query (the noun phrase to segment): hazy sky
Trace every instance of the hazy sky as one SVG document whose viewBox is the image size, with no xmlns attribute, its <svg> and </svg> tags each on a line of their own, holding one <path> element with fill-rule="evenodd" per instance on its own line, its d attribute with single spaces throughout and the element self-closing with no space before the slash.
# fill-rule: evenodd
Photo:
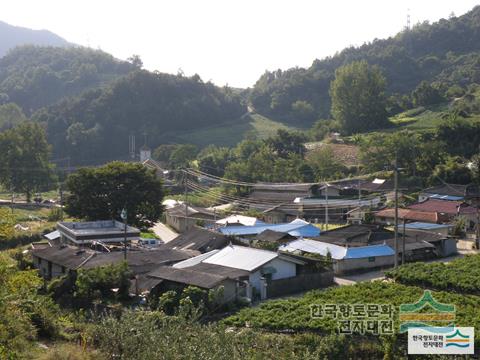
<svg viewBox="0 0 480 360">
<path fill-rule="evenodd" d="M 409 8 L 412 24 L 426 20 L 435 21 L 443 17 L 447 18 L 452 11 L 459 16 L 477 5 L 477 1 L 465 0 L 448 1 L 440 0 L 405 0 L 401 1 L 379 0 L 199 0 L 76 0 L 0 0 L 0 20 L 15 25 L 38 29 L 48 29 L 74 43 L 102 49 L 124 60 L 132 54 L 140 54 L 146 69 L 175 73 L 181 68 L 186 75 L 197 73 L 206 81 L 211 80 L 217 84 L 244 87 L 251 86 L 265 70 L 285 69 L 296 66 L 308 67 L 314 59 L 331 55 L 349 45 L 359 45 L 377 38 L 384 38 L 399 32 L 406 24 L 407 13 Z"/>
</svg>

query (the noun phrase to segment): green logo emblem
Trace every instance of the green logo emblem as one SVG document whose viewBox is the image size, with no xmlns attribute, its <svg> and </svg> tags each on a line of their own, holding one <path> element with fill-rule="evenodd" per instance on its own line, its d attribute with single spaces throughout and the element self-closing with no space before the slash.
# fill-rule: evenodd
<svg viewBox="0 0 480 360">
<path fill-rule="evenodd" d="M 404 304 L 400 305 L 399 319 L 401 323 L 400 328 L 401 333 L 408 331 L 408 328 L 418 327 L 439 326 L 454 326 L 455 316 L 455 305 L 445 304 L 440 303 L 434 299 L 430 291 L 425 289 L 423 296 L 416 303 L 410 304 Z M 441 325 L 437 323 L 447 323 Z"/>
</svg>

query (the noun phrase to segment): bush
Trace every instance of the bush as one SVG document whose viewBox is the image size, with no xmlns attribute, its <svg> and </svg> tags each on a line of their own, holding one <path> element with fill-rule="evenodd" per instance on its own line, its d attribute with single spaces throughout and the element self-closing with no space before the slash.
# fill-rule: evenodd
<svg viewBox="0 0 480 360">
<path fill-rule="evenodd" d="M 114 296 L 112 289 L 117 288 L 119 289 L 117 295 L 121 299 L 127 298 L 130 284 L 130 272 L 126 262 L 90 269 L 79 269 L 75 283 L 75 296 L 77 297 L 86 299 L 91 301 L 100 298 L 113 298 Z"/>
</svg>

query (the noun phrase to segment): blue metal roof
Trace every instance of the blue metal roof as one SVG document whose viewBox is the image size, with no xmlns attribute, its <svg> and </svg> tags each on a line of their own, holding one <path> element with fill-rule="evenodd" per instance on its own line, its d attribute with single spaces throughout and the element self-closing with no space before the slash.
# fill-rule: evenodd
<svg viewBox="0 0 480 360">
<path fill-rule="evenodd" d="M 371 257 L 386 256 L 390 256 L 395 254 L 393 249 L 387 245 L 369 245 L 371 246 L 356 247 L 352 247 L 348 248 L 344 259 L 357 259 Z"/>
<path fill-rule="evenodd" d="M 426 194 L 429 198 L 442 200 L 453 201 L 459 201 L 464 199 L 464 197 L 462 196 L 445 195 L 439 194 Z"/>
<path fill-rule="evenodd" d="M 302 220 L 296 219 L 290 223 L 274 224 L 270 224 L 250 226 L 232 226 L 222 227 L 218 229 L 222 234 L 226 235 L 245 236 L 252 235 L 256 235 L 261 233 L 266 230 L 270 230 L 274 231 L 287 233 L 292 236 L 299 237 L 314 237 L 320 235 L 320 230 L 313 225 Z"/>
<path fill-rule="evenodd" d="M 431 230 L 451 227 L 451 225 L 445 224 L 437 224 L 421 222 L 414 222 L 410 223 L 407 223 L 405 226 L 406 229 L 414 229 L 427 230 Z"/>
</svg>

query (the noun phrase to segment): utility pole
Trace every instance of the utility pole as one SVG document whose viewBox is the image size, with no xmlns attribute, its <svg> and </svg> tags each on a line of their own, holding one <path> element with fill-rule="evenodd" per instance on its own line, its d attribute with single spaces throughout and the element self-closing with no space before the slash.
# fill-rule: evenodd
<svg viewBox="0 0 480 360">
<path fill-rule="evenodd" d="M 127 261 L 127 211 L 125 206 L 122 210 L 121 215 L 122 220 L 123 218 L 124 224 L 124 260 Z"/>
<path fill-rule="evenodd" d="M 14 194 L 13 187 L 10 188 L 11 194 L 11 212 L 13 215 L 14 211 Z"/>
<path fill-rule="evenodd" d="M 327 183 L 325 183 L 325 198 L 326 202 L 325 209 L 325 221 L 326 231 L 328 231 L 328 220 L 329 222 L 328 213 L 328 188 L 329 184 Z"/>
<path fill-rule="evenodd" d="M 358 205 L 360 208 L 361 204 L 361 188 L 360 179 L 358 179 Z"/>
<path fill-rule="evenodd" d="M 63 212 L 63 182 L 60 182 L 59 187 L 60 206 L 60 219 L 63 220 L 64 213 Z"/>
<path fill-rule="evenodd" d="M 395 210 L 395 214 L 394 223 L 395 221 L 394 230 L 394 249 L 395 253 L 394 260 L 394 267 L 397 268 L 398 266 L 398 211 L 398 155 L 397 152 L 395 156 L 394 175 L 394 192 Z"/>
<path fill-rule="evenodd" d="M 402 246 L 402 259 L 401 264 L 404 265 L 405 263 L 405 253 L 406 229 L 406 220 L 407 219 L 403 218 L 403 223 Z"/>
<path fill-rule="evenodd" d="M 189 230 L 188 229 L 188 200 L 187 181 L 187 175 L 185 171 L 184 171 L 183 175 L 184 183 L 184 196 L 185 214 L 185 231 Z"/>
</svg>

